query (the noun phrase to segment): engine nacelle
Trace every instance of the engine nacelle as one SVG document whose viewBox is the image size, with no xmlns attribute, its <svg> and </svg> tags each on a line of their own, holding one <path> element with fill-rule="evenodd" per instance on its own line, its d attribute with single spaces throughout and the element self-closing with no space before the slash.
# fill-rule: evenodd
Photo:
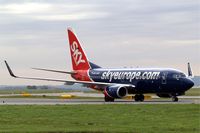
<svg viewBox="0 0 200 133">
<path fill-rule="evenodd" d="M 120 86 L 111 86 L 107 87 L 104 91 L 105 96 L 107 96 L 111 98 L 121 98 L 127 95 L 127 91 L 128 92 L 126 87 Z"/>
</svg>

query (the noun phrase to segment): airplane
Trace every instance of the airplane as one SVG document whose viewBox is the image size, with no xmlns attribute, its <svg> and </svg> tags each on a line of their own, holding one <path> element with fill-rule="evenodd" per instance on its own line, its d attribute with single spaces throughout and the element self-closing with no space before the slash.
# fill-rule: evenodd
<svg viewBox="0 0 200 133">
<path fill-rule="evenodd" d="M 91 88 L 100 91 L 104 94 L 104 98 L 105 102 L 114 102 L 115 99 L 119 99 L 124 97 L 130 94 L 135 94 L 134 99 L 136 102 L 140 102 L 144 101 L 144 94 L 153 93 L 162 98 L 172 98 L 172 102 L 178 102 L 178 97 L 176 96 L 184 95 L 186 91 L 193 87 L 194 83 L 191 79 L 192 75 L 190 64 L 188 62 L 188 77 L 182 72 L 178 70 L 169 68 L 135 68 L 113 69 L 109 69 L 103 68 L 89 61 L 77 37 L 71 28 L 67 28 L 68 34 L 69 42 L 71 57 L 73 71 L 62 71 L 49 69 L 37 68 L 32 69 L 53 72 L 67 74 L 71 75 L 74 80 L 52 79 L 47 78 L 27 77 L 16 76 L 11 69 L 6 60 L 5 63 L 8 71 L 11 76 L 15 78 L 50 81 L 63 82 L 70 85 L 77 83 L 82 84 L 83 86 Z"/>
</svg>

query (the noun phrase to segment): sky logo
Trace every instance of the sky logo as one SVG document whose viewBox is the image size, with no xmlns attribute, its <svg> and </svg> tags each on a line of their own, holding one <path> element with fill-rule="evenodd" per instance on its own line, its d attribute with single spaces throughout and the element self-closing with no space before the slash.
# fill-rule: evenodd
<svg viewBox="0 0 200 133">
<path fill-rule="evenodd" d="M 82 54 L 79 50 L 79 49 L 78 45 L 76 41 L 73 41 L 72 45 L 71 43 L 72 56 L 74 61 L 77 67 L 80 63 L 85 63 L 86 62 L 83 58 Z"/>
</svg>

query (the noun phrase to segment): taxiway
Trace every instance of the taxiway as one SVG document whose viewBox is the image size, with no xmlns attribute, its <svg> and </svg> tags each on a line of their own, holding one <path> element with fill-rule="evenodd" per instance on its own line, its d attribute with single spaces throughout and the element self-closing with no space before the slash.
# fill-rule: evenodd
<svg viewBox="0 0 200 133">
<path fill-rule="evenodd" d="M 200 104 L 200 99 L 180 99 L 179 102 L 173 102 L 169 99 L 160 99 L 154 100 L 156 99 L 147 100 L 143 102 L 136 102 L 132 100 L 120 99 L 118 99 L 114 102 L 104 102 L 104 100 L 102 99 L 56 99 L 38 98 L 0 98 L 0 105 L 63 105 L 78 104 L 76 105 L 83 104 Z"/>
</svg>

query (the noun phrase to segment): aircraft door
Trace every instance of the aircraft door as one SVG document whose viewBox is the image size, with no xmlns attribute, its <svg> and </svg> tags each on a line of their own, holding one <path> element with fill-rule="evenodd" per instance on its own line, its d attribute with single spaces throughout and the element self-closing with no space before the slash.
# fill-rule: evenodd
<svg viewBox="0 0 200 133">
<path fill-rule="evenodd" d="M 161 76 L 161 84 L 164 84 L 162 85 L 167 84 L 167 75 L 168 73 L 167 72 L 163 72 Z"/>
</svg>

